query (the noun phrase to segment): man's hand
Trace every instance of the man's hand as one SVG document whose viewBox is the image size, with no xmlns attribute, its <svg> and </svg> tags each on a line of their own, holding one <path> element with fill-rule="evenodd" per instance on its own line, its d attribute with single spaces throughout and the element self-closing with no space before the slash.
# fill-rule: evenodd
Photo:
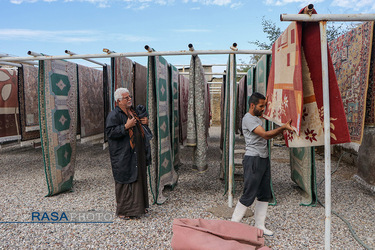
<svg viewBox="0 0 375 250">
<path fill-rule="evenodd" d="M 146 125 L 148 125 L 149 121 L 148 122 L 148 117 L 142 117 L 144 118 L 140 118 L 140 120 L 141 124 Z"/>
<path fill-rule="evenodd" d="M 294 131 L 294 130 L 291 126 L 291 124 L 292 120 L 290 120 L 287 122 L 282 126 L 284 130 Z"/>
<path fill-rule="evenodd" d="M 125 125 L 125 129 L 129 129 L 135 126 L 137 122 L 137 121 L 134 117 L 132 118 L 127 120 L 126 124 Z"/>
</svg>

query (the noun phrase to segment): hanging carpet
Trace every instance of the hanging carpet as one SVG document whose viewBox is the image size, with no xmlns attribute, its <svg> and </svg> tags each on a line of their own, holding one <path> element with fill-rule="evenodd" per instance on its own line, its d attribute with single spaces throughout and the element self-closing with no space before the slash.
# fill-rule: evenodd
<svg viewBox="0 0 375 250">
<path fill-rule="evenodd" d="M 186 144 L 187 136 L 187 120 L 189 91 L 189 79 L 182 75 L 179 75 L 179 106 L 180 126 L 180 143 L 184 145 Z"/>
<path fill-rule="evenodd" d="M 235 130 L 236 134 L 242 134 L 242 119 L 244 115 L 249 111 L 246 108 L 247 92 L 246 94 L 247 86 L 247 78 L 245 74 L 240 80 L 237 86 L 237 100 L 236 105 L 237 103 L 236 112 L 237 110 L 236 119 L 236 125 Z"/>
<path fill-rule="evenodd" d="M 47 197 L 72 189 L 74 172 L 76 153 L 77 110 L 77 68 L 76 64 L 63 61 L 48 60 L 39 62 L 39 112 L 42 149 L 48 190 Z"/>
<path fill-rule="evenodd" d="M 199 57 L 197 56 L 192 56 L 190 61 L 189 80 L 189 98 L 188 102 L 187 125 L 187 141 L 186 145 L 194 147 L 194 167 L 199 171 L 205 171 L 207 168 L 206 156 L 208 148 L 207 140 L 208 132 L 207 116 L 209 116 L 209 102 L 207 102 L 207 82 L 204 73 L 203 66 Z"/>
<path fill-rule="evenodd" d="M 233 129 L 232 134 L 233 138 L 232 147 L 232 155 L 234 155 L 235 137 L 235 133 L 236 109 L 235 105 L 231 110 L 230 103 L 230 94 L 232 88 L 234 98 L 233 103 L 235 104 L 237 101 L 237 93 L 236 80 L 237 76 L 236 67 L 236 55 L 229 55 L 227 63 L 226 76 L 225 78 L 226 80 L 223 92 L 224 96 L 223 110 L 222 115 L 223 119 L 222 128 L 222 135 L 223 147 L 222 152 L 221 171 L 220 176 L 224 177 L 225 184 L 224 191 L 227 192 L 229 188 L 229 165 L 232 164 L 234 170 L 234 168 L 234 156 L 231 163 L 229 159 L 229 151 L 230 143 L 229 145 L 230 125 L 230 113 L 233 112 L 233 119 L 232 123 Z M 235 182 L 233 181 L 232 184 L 232 192 L 236 191 L 235 190 Z M 232 177 L 234 181 L 234 172 L 233 170 Z"/>
<path fill-rule="evenodd" d="M 221 94 L 220 113 L 220 122 L 221 126 L 220 143 L 220 149 L 223 150 L 224 145 L 224 133 L 225 129 L 224 122 L 225 115 L 224 111 L 225 105 L 226 85 L 226 75 L 223 75 L 221 87 Z M 225 177 L 223 177 L 224 171 L 221 171 L 220 177 L 221 179 Z"/>
<path fill-rule="evenodd" d="M 341 36 L 335 40 L 329 43 L 329 48 L 331 52 L 333 64 L 340 90 L 345 110 L 346 117 L 349 128 L 351 141 L 356 143 L 361 144 L 363 133 L 365 117 L 367 91 L 369 79 L 369 76 L 373 33 L 373 22 L 366 22 L 360 26 Z"/>
<path fill-rule="evenodd" d="M 272 61 L 268 84 L 267 95 L 268 102 L 263 117 L 279 125 L 286 123 L 290 118 L 292 121 L 291 125 L 296 131 L 298 135 L 300 132 L 300 123 L 302 112 L 302 96 L 302 83 L 301 52 L 301 29 L 297 27 L 296 22 L 292 22 L 272 46 Z"/>
<path fill-rule="evenodd" d="M 258 61 L 256 65 L 255 76 L 254 87 L 255 91 L 260 93 L 266 96 L 268 84 L 268 78 L 270 70 L 271 62 L 271 56 L 269 55 L 263 55 Z M 270 125 L 268 121 L 262 118 L 263 122 L 263 126 L 266 131 L 269 130 Z M 269 152 L 271 149 L 270 144 L 269 146 Z"/>
<path fill-rule="evenodd" d="M 300 148 L 290 148 L 290 158 L 291 178 L 301 189 L 302 196 L 300 205 L 309 206 L 316 206 L 317 198 L 316 172 L 315 161 L 315 156 L 314 147 L 304 147 Z"/>
<path fill-rule="evenodd" d="M 103 115 L 103 127 L 105 128 L 106 119 L 108 115 L 112 109 L 113 91 L 112 86 L 111 67 L 112 66 L 106 65 L 103 68 L 103 106 L 104 110 Z M 105 131 L 103 131 L 104 135 L 104 142 L 108 141 Z"/>
<path fill-rule="evenodd" d="M 38 68 L 33 66 L 25 65 L 21 65 L 23 66 L 18 68 L 18 91 L 19 103 L 21 139 L 23 141 L 31 140 L 36 139 L 40 137 L 39 127 L 38 108 Z"/>
<path fill-rule="evenodd" d="M 369 75 L 368 86 L 366 102 L 366 108 L 365 123 L 366 125 L 375 126 L 375 32 L 373 32 L 372 45 L 371 56 L 370 66 Z M 373 26 L 373 31 L 374 31 L 375 26 L 374 28 Z"/>
<path fill-rule="evenodd" d="M 260 93 L 266 96 L 267 90 L 268 78 L 270 69 L 271 57 L 270 55 L 263 55 L 259 60 L 256 65 L 255 80 L 255 91 Z"/>
<path fill-rule="evenodd" d="M 92 68 L 86 67 L 87 66 L 78 65 L 78 73 L 79 99 L 81 134 L 81 138 L 83 138 L 103 133 L 104 129 L 103 124 L 104 126 L 104 112 L 103 105 L 104 107 L 103 92 L 103 71 Z"/>
<path fill-rule="evenodd" d="M 246 112 L 250 111 L 249 110 L 249 100 L 251 95 L 252 95 L 254 91 L 255 93 L 254 89 L 255 83 L 254 85 L 255 79 L 255 73 L 256 69 L 255 67 L 251 67 L 247 72 L 247 76 L 246 81 L 247 91 L 246 104 Z"/>
<path fill-rule="evenodd" d="M 141 105 L 146 106 L 147 86 L 147 68 L 141 64 L 135 63 L 134 66 L 134 98 L 133 103 L 134 107 L 137 107 L 137 105 Z"/>
<path fill-rule="evenodd" d="M 170 118 L 171 123 L 170 128 L 171 126 L 171 143 L 173 159 L 173 166 L 177 169 L 180 163 L 179 152 L 179 119 L 179 97 L 178 86 L 179 74 L 177 68 L 172 65 L 171 64 L 169 68 L 170 74 L 170 91 L 169 89 L 170 97 L 170 114 L 171 120 Z"/>
<path fill-rule="evenodd" d="M 149 126 L 154 137 L 151 141 L 151 152 L 152 164 L 148 168 L 148 172 L 150 180 L 150 188 L 154 200 L 154 204 L 161 204 L 165 202 L 167 198 L 163 194 L 164 186 L 171 186 L 172 188 L 177 184 L 178 176 L 173 166 L 173 160 L 171 143 L 170 112 L 170 98 L 169 94 L 168 81 L 170 81 L 168 73 L 168 63 L 162 56 L 156 56 L 154 57 L 148 57 L 148 71 L 147 94 L 147 108 L 149 115 Z"/>
<path fill-rule="evenodd" d="M 16 69 L 5 69 L 1 68 L 0 71 L 0 143 L 18 140 L 21 138 L 20 133 L 19 114 L 18 91 L 18 77 Z"/>
<path fill-rule="evenodd" d="M 125 57 L 114 57 L 116 58 L 112 58 L 111 62 L 113 66 L 113 85 L 114 91 L 118 88 L 122 87 L 123 88 L 127 88 L 132 96 L 134 96 L 133 86 L 134 80 L 134 68 L 133 61 Z"/>
<path fill-rule="evenodd" d="M 353 177 L 366 187 L 370 188 L 371 190 L 375 191 L 375 167 L 373 163 L 375 158 L 374 159 L 373 148 L 374 142 L 372 132 L 373 128 L 371 128 L 375 126 L 375 64 L 375 32 L 373 35 L 371 57 L 368 86 L 366 105 L 366 111 L 365 124 L 368 126 L 365 129 L 366 136 L 364 136 L 358 151 L 358 160 L 357 164 L 358 168 L 357 174 Z"/>
<path fill-rule="evenodd" d="M 293 22 L 276 42 L 273 46 L 273 56 L 270 78 L 270 87 L 267 92 L 268 100 L 267 108 L 264 117 L 280 125 L 292 118 L 292 126 L 296 132 L 285 132 L 284 134 L 287 146 L 292 147 L 306 147 L 324 145 L 324 120 L 322 78 L 322 69 L 320 47 L 320 32 L 318 23 L 297 23 Z M 343 106 L 332 63 L 330 56 L 328 51 L 329 90 L 331 131 L 331 145 L 350 142 L 349 134 Z M 278 46 L 285 43 L 285 49 Z"/>
</svg>

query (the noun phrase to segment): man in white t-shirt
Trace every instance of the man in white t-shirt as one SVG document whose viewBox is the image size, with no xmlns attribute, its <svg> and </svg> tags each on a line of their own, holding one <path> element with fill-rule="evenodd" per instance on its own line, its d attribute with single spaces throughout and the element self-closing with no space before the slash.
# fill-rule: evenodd
<svg viewBox="0 0 375 250">
<path fill-rule="evenodd" d="M 232 216 L 232 221 L 240 222 L 249 206 L 251 206 L 256 197 L 257 199 L 254 215 L 255 223 L 256 227 L 263 230 L 264 234 L 269 236 L 273 235 L 273 232 L 265 228 L 265 220 L 269 201 L 272 197 L 271 186 L 270 182 L 271 178 L 269 155 L 268 154 L 267 140 L 273 138 L 285 130 L 293 130 L 291 126 L 290 127 L 291 120 L 280 127 L 270 131 L 266 131 L 262 126 L 263 122 L 260 118 L 264 112 L 267 102 L 265 96 L 257 92 L 254 92 L 249 99 L 249 110 L 242 119 L 242 128 L 245 139 L 246 147 L 245 155 L 243 160 L 244 178 L 244 188 L 243 193 L 238 202 Z"/>
</svg>

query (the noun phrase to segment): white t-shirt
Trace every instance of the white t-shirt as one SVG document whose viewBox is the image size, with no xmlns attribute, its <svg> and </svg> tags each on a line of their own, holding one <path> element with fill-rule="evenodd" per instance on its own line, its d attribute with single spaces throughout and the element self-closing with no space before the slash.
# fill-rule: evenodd
<svg viewBox="0 0 375 250">
<path fill-rule="evenodd" d="M 251 115 L 250 113 L 246 113 L 242 121 L 242 128 L 245 139 L 246 146 L 246 150 L 245 155 L 252 156 L 259 156 L 263 158 L 267 158 L 268 156 L 268 151 L 267 140 L 256 134 L 252 131 L 256 128 L 263 125 L 263 122 L 259 117 Z"/>
</svg>

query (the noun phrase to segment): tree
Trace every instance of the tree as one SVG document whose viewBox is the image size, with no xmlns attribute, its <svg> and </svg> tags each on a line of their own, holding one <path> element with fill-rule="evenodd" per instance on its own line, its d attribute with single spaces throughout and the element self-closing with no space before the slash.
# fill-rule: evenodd
<svg viewBox="0 0 375 250">
<path fill-rule="evenodd" d="M 248 42 L 255 45 L 262 50 L 267 50 L 271 49 L 273 44 L 282 33 L 281 29 L 273 22 L 271 20 L 267 20 L 263 15 L 262 19 L 262 23 L 263 31 L 266 35 L 268 42 L 262 42 L 258 40 Z M 330 22 L 327 26 L 327 42 L 331 41 L 337 38 L 347 32 L 352 28 L 356 26 L 355 24 L 344 25 L 344 23 L 338 23 Z M 260 59 L 261 55 L 252 55 L 250 58 L 249 64 L 254 64 Z M 246 72 L 252 67 L 250 66 L 241 66 L 238 71 Z M 245 64 L 244 60 L 240 60 L 241 64 Z"/>
<path fill-rule="evenodd" d="M 273 44 L 282 33 L 281 28 L 277 27 L 275 23 L 270 20 L 265 19 L 264 15 L 262 18 L 262 23 L 263 31 L 266 35 L 268 42 L 262 42 L 258 40 L 253 41 L 249 41 L 250 44 L 254 44 L 255 45 L 261 50 L 267 50 L 271 49 Z M 250 58 L 249 64 L 255 64 L 259 60 L 262 55 L 251 55 Z M 252 67 L 250 66 L 241 66 L 238 71 L 246 72 Z M 246 63 L 242 61 L 244 60 L 240 60 L 242 64 Z"/>
</svg>

